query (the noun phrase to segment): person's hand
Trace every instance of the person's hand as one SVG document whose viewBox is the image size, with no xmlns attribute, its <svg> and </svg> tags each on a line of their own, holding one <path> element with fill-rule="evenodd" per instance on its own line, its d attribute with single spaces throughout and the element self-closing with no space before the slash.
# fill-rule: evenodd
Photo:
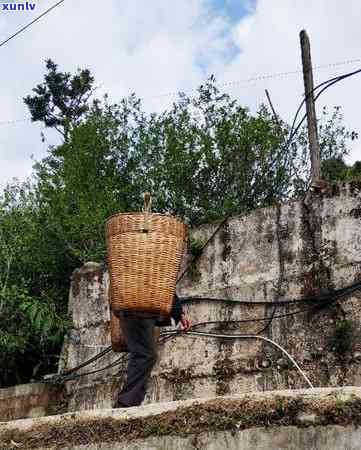
<svg viewBox="0 0 361 450">
<path fill-rule="evenodd" d="M 187 330 L 191 326 L 191 322 L 190 321 L 184 313 L 182 313 L 180 323 L 180 328 L 183 330 Z"/>
</svg>

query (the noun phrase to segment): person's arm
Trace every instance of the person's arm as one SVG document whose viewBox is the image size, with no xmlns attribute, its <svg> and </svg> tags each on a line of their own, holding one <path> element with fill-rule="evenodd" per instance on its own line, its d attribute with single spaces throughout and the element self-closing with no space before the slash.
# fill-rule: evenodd
<svg viewBox="0 0 361 450">
<path fill-rule="evenodd" d="M 183 312 L 182 302 L 181 301 L 177 295 L 175 293 L 174 297 L 171 310 L 170 315 L 174 320 L 176 324 L 177 325 L 181 319 Z"/>
<path fill-rule="evenodd" d="M 177 326 L 180 321 L 183 329 L 187 329 L 190 325 L 190 321 L 186 316 L 183 310 L 182 303 L 178 296 L 175 294 L 171 312 L 170 314 L 171 316 L 175 321 L 175 322 Z"/>
</svg>

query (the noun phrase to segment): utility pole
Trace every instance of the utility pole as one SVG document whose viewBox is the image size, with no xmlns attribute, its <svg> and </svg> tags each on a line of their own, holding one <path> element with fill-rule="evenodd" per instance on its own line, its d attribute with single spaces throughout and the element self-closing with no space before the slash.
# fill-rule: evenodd
<svg viewBox="0 0 361 450">
<path fill-rule="evenodd" d="M 312 67 L 310 45 L 309 37 L 304 29 L 300 33 L 300 40 L 302 56 L 303 74 L 304 80 L 305 96 L 307 117 L 308 129 L 308 133 L 311 161 L 311 178 L 312 176 L 311 186 L 318 188 L 320 184 L 322 184 L 321 180 L 320 157 L 320 148 L 318 138 L 317 125 L 317 121 L 315 109 L 313 74 Z"/>
</svg>

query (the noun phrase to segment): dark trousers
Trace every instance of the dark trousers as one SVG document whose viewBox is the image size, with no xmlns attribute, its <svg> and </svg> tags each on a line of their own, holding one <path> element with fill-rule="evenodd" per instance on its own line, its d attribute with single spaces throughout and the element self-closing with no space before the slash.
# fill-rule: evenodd
<svg viewBox="0 0 361 450">
<path fill-rule="evenodd" d="M 129 351 L 129 358 L 127 370 L 127 378 L 123 387 L 118 396 L 118 401 L 119 405 L 128 406 L 137 406 L 141 404 L 145 396 L 147 384 L 150 377 L 151 371 L 157 359 L 157 351 L 154 336 L 155 319 L 147 318 L 137 318 L 123 317 L 122 327 Z"/>
</svg>

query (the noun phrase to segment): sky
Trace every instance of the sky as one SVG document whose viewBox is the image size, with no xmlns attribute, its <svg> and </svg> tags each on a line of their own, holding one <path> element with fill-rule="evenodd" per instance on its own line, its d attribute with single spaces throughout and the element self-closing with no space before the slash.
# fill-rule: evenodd
<svg viewBox="0 0 361 450">
<path fill-rule="evenodd" d="M 38 84 L 42 82 L 45 71 L 44 59 L 51 58 L 58 64 L 60 70 L 75 73 L 78 67 L 90 69 L 99 87 L 98 95 L 108 92 L 111 101 L 116 102 L 133 92 L 143 100 L 146 110 L 159 112 L 170 106 L 178 91 L 191 93 L 213 73 L 221 88 L 253 112 L 266 101 L 265 88 L 269 91 L 275 108 L 282 119 L 290 122 L 302 98 L 303 90 L 299 33 L 304 28 L 310 37 L 315 83 L 361 67 L 361 2 L 357 0 L 316 0 L 312 1 L 288 0 L 156 0 L 65 0 L 62 4 L 21 34 L 0 48 L 1 67 L 0 78 L 0 190 L 15 177 L 22 181 L 31 175 L 33 159 L 38 160 L 46 156 L 47 146 L 60 143 L 56 133 L 46 132 L 46 142 L 42 144 L 40 136 L 42 125 L 31 123 L 23 98 Z M 361 74 L 338 84 L 326 92 L 317 104 L 318 114 L 322 107 L 342 106 L 345 128 L 361 132 L 361 122 L 359 109 Z M 57 0 L 39 0 L 34 11 L 0 11 L 0 42 L 54 4 Z M 346 160 L 350 163 L 361 158 L 361 140 L 353 144 L 351 154 Z"/>
</svg>

